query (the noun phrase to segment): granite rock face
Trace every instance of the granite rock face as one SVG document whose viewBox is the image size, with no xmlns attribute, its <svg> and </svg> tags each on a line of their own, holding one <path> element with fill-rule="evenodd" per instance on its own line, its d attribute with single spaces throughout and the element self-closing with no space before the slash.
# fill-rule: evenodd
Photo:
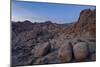
<svg viewBox="0 0 100 67">
<path fill-rule="evenodd" d="M 76 60 L 82 60 L 88 57 L 89 52 L 88 49 L 88 44 L 83 42 L 78 42 L 80 43 L 75 44 L 73 48 L 74 56 Z"/>
<path fill-rule="evenodd" d="M 70 62 L 72 59 L 72 53 L 73 51 L 72 46 L 70 42 L 67 43 L 66 41 L 64 44 L 61 44 L 61 47 L 58 52 L 59 59 L 63 62 Z"/>
<path fill-rule="evenodd" d="M 69 29 L 65 31 L 64 29 L 65 33 L 70 35 L 70 34 L 74 36 L 84 36 L 82 35 L 87 36 L 92 36 L 93 37 L 94 36 L 95 38 L 96 34 L 96 10 L 86 9 L 82 11 L 81 10 L 79 18 L 77 22 L 74 22 L 76 23 L 71 26 L 72 27 L 67 28 Z"/>
<path fill-rule="evenodd" d="M 50 45 L 47 41 L 47 43 L 44 43 L 42 46 L 42 44 L 35 47 L 33 51 L 32 52 L 34 53 L 34 57 L 37 57 L 35 58 L 44 56 L 47 54 L 49 53 L 47 52 L 49 52 L 51 48 L 50 49 Z"/>
</svg>

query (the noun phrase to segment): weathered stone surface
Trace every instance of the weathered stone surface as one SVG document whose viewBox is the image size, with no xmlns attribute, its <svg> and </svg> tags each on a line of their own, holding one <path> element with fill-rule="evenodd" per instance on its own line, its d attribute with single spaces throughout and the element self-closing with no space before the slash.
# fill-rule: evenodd
<svg viewBox="0 0 100 67">
<path fill-rule="evenodd" d="M 39 58 L 32 64 L 50 64 L 53 63 L 51 64 L 57 63 L 61 63 L 58 57 L 58 51 L 53 51 L 55 52 L 50 53 L 47 55 L 41 58 Z"/>
<path fill-rule="evenodd" d="M 48 42 L 40 45 L 38 45 L 35 47 L 33 53 L 34 51 L 34 57 L 37 57 L 35 58 L 40 57 L 41 57 L 47 54 L 48 54 L 48 53 L 50 49 L 50 44 Z"/>
<path fill-rule="evenodd" d="M 59 50 L 58 55 L 59 59 L 63 62 L 70 62 L 72 58 L 72 44 L 71 46 L 70 42 L 64 42 L 66 43 L 62 44 L 60 49 Z"/>
<path fill-rule="evenodd" d="M 88 54 L 89 56 L 88 44 L 84 42 L 81 42 L 77 43 L 75 46 L 74 44 L 73 50 L 75 59 L 78 60 L 82 60 L 86 58 L 87 58 Z"/>
</svg>

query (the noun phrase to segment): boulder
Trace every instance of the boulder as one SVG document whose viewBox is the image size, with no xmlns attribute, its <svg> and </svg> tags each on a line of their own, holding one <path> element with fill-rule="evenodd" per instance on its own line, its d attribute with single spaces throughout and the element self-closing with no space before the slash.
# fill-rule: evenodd
<svg viewBox="0 0 100 67">
<path fill-rule="evenodd" d="M 62 45 L 58 52 L 58 56 L 62 63 L 63 62 L 70 62 L 72 58 L 72 46 L 70 42 L 66 42 L 63 44 Z"/>
<path fill-rule="evenodd" d="M 87 58 L 87 57 L 89 54 L 88 44 L 84 42 L 80 42 L 76 44 L 75 44 L 73 48 L 74 55 L 75 59 L 80 61 L 86 58 Z"/>
<path fill-rule="evenodd" d="M 57 56 L 58 56 L 58 51 L 53 51 L 55 52 L 52 52 L 45 56 L 41 58 L 39 58 L 32 64 L 54 64 L 61 63 Z"/>
<path fill-rule="evenodd" d="M 36 46 L 32 52 L 34 53 L 34 57 L 39 58 L 46 55 L 46 53 L 47 55 L 51 47 L 49 43 L 47 42 L 43 44 L 41 44 Z"/>
</svg>

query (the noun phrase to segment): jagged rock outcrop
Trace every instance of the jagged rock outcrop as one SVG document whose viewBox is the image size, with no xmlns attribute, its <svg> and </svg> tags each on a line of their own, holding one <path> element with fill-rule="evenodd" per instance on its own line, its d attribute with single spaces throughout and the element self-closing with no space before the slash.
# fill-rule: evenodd
<svg viewBox="0 0 100 67">
<path fill-rule="evenodd" d="M 80 15 L 78 21 L 70 27 L 69 28 L 69 29 L 65 31 L 65 33 L 70 35 L 77 36 L 94 36 L 95 38 L 96 34 L 96 10 L 86 9 L 82 11 L 81 10 Z"/>
</svg>

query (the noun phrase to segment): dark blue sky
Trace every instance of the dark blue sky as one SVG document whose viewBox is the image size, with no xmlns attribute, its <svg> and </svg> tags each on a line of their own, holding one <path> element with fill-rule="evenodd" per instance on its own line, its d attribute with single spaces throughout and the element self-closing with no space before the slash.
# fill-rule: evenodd
<svg viewBox="0 0 100 67">
<path fill-rule="evenodd" d="M 18 2 L 14 1 L 12 3 L 12 20 L 15 21 L 20 21 L 29 20 L 33 22 L 42 22 L 47 21 L 49 20 L 54 22 L 55 23 L 67 23 L 75 21 L 77 21 L 78 18 L 81 10 L 88 9 L 88 8 L 93 9 L 95 9 L 95 6 L 86 6 L 74 5 L 56 4 L 41 3 L 31 2 L 22 2 L 16 1 Z"/>
</svg>

